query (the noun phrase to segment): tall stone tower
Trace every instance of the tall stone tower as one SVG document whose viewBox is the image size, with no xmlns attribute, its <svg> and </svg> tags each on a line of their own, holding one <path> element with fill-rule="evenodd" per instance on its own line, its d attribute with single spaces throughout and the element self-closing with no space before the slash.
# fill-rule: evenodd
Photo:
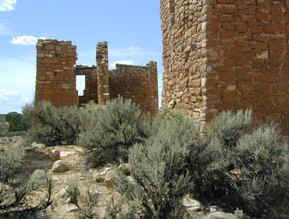
<svg viewBox="0 0 289 219">
<path fill-rule="evenodd" d="M 75 70 L 75 65 L 77 58 L 76 50 L 76 46 L 72 45 L 71 41 L 43 40 L 39 40 L 37 44 L 37 65 L 36 88 L 36 92 L 35 101 L 47 101 L 52 103 L 57 106 L 70 105 L 78 105 L 78 97 L 76 89 Z"/>
<path fill-rule="evenodd" d="M 282 128 L 289 134 L 289 34 L 289 1 L 264 0 L 161 0 L 161 11 L 163 42 L 164 75 L 163 86 L 163 103 L 175 108 L 182 108 L 195 119 L 203 123 L 210 120 L 219 112 L 226 110 L 234 110 L 251 108 L 257 121 L 274 121 L 280 123 Z"/>
</svg>

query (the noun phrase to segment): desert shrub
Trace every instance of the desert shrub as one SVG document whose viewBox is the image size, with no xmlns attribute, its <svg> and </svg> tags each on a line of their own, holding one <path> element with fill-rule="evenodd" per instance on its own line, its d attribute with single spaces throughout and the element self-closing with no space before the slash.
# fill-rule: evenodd
<svg viewBox="0 0 289 219">
<path fill-rule="evenodd" d="M 86 192 L 86 194 L 81 194 L 81 193 L 77 184 L 78 183 L 71 183 L 66 191 L 69 199 L 69 203 L 73 204 L 77 207 L 78 211 L 78 215 L 80 219 L 97 219 L 99 218 L 94 209 L 97 205 L 99 200 L 99 193 L 90 191 L 89 188 Z"/>
<path fill-rule="evenodd" d="M 289 199 L 289 150 L 288 145 L 283 139 L 277 126 L 275 125 L 265 125 L 260 127 L 259 127 L 251 133 L 245 135 L 240 138 L 236 146 L 235 167 L 239 170 L 238 185 L 238 190 L 243 201 L 244 205 L 244 210 L 251 215 L 260 218 L 289 218 L 289 211 L 288 207 Z"/>
<path fill-rule="evenodd" d="M 227 112 L 221 114 L 211 123 L 214 130 L 211 144 L 215 151 L 212 155 L 211 163 L 200 176 L 200 181 L 194 181 L 195 188 L 194 193 L 199 199 L 208 204 L 212 204 L 220 206 L 228 210 L 240 209 L 250 216 L 260 218 L 288 218 L 289 212 L 285 203 L 288 204 L 289 164 L 288 146 L 275 125 L 265 125 L 257 127 L 252 127 L 252 114 L 248 111 L 240 111 L 235 114 Z M 196 171 L 191 168 L 191 171 Z"/>
<path fill-rule="evenodd" d="M 130 100 L 126 100 L 120 97 L 115 99 L 110 102 L 102 109 L 101 108 L 97 114 L 97 123 L 93 126 L 80 134 L 79 141 L 81 145 L 92 149 L 87 157 L 87 165 L 94 167 L 110 162 L 119 162 L 120 160 L 127 161 L 128 153 L 128 149 L 133 145 L 145 141 L 149 134 L 148 123 L 138 106 Z"/>
<path fill-rule="evenodd" d="M 110 208 L 108 212 L 111 218 L 125 218 L 126 215 L 129 218 L 153 218 L 158 219 L 167 218 L 187 218 L 188 214 L 181 202 L 184 196 L 192 192 L 194 187 L 192 176 L 188 170 L 188 166 L 186 158 L 190 152 L 188 148 L 192 145 L 200 141 L 201 137 L 198 126 L 197 128 L 191 119 L 185 119 L 181 122 L 174 120 L 164 120 L 161 125 L 157 134 L 153 136 L 144 144 L 135 145 L 130 151 L 129 156 L 129 162 L 131 173 L 129 178 L 119 172 L 116 188 L 126 199 L 128 204 L 128 212 L 120 211 L 121 207 L 116 207 Z"/>
<path fill-rule="evenodd" d="M 80 115 L 78 107 L 74 106 L 56 107 L 51 104 L 46 102 L 42 102 L 35 105 L 33 112 L 33 125 L 29 132 L 29 135 L 32 140 L 42 143 L 49 146 L 51 145 L 68 144 L 76 144 L 80 131 L 81 122 L 80 121 Z"/>
<path fill-rule="evenodd" d="M 31 103 L 29 104 L 25 104 L 22 109 L 22 123 L 25 131 L 29 130 L 32 126 L 32 121 L 34 105 L 35 104 Z"/>
<path fill-rule="evenodd" d="M 191 119 L 181 110 L 177 109 L 173 109 L 166 106 L 162 106 L 162 107 L 154 118 L 152 122 L 151 132 L 151 136 L 156 136 L 161 127 L 168 121 L 175 121 L 174 125 L 175 124 L 180 124 L 180 125 L 186 120 Z"/>
<path fill-rule="evenodd" d="M 197 168 L 193 166 L 189 167 L 190 172 L 195 176 L 195 190 L 194 194 L 196 198 L 200 200 L 205 204 L 211 204 L 218 205 L 229 210 L 234 210 L 237 206 L 242 205 L 242 200 L 239 195 L 237 187 L 238 181 L 233 180 L 231 171 L 236 170 L 234 163 L 236 152 L 236 145 L 239 138 L 244 134 L 250 131 L 252 124 L 252 114 L 250 110 L 241 111 L 241 110 L 235 114 L 229 111 L 220 113 L 211 123 L 209 126 L 210 128 L 205 129 L 203 134 L 205 141 L 199 145 L 202 149 L 202 144 L 209 145 L 213 152 L 204 157 L 207 162 L 207 168 Z M 189 162 L 190 163 L 195 161 L 188 156 Z"/>
<path fill-rule="evenodd" d="M 80 128 L 80 132 L 85 132 L 89 131 L 95 127 L 98 123 L 99 113 L 101 113 L 102 110 L 105 110 L 105 105 L 96 104 L 95 102 L 91 101 L 86 104 L 82 105 L 79 109 Z"/>
<path fill-rule="evenodd" d="M 9 129 L 9 124 L 10 123 L 6 122 L 5 118 L 1 118 L 0 116 L 0 135 L 4 135 L 4 134 L 8 133 Z"/>
<path fill-rule="evenodd" d="M 46 176 L 41 177 L 41 179 L 34 176 L 27 177 L 24 167 L 24 151 L 18 144 L 9 146 L 9 151 L 8 149 L 1 151 L 0 156 L 0 218 L 38 218 L 39 213 L 43 210 L 47 208 L 51 203 L 50 194 L 51 196 L 51 183 Z M 36 206 L 28 207 L 30 203 L 25 203 L 26 198 L 32 191 L 44 186 L 47 185 L 48 193 L 47 200 L 43 200 L 43 202 Z M 19 209 L 21 210 L 14 210 Z"/>
<path fill-rule="evenodd" d="M 15 112 L 11 112 L 7 114 L 5 120 L 6 118 L 6 120 L 9 124 L 9 132 L 23 131 L 24 130 L 24 126 L 22 120 L 22 114 Z"/>
<path fill-rule="evenodd" d="M 235 114 L 230 111 L 226 111 L 221 113 L 211 122 L 211 126 L 215 132 L 217 136 L 222 142 L 223 146 L 227 147 L 231 147 L 235 146 L 237 141 L 239 137 L 248 131 L 252 125 L 252 111 L 250 110 L 240 110 Z"/>
</svg>

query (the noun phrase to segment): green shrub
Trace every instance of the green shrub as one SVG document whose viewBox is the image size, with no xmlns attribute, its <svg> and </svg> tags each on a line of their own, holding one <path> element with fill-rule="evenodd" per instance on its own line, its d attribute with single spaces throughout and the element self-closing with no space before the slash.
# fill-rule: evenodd
<svg viewBox="0 0 289 219">
<path fill-rule="evenodd" d="M 111 101 L 101 109 L 98 112 L 96 116 L 97 117 L 96 124 L 80 134 L 79 141 L 81 145 L 92 149 L 87 158 L 87 162 L 89 166 L 94 167 L 110 162 L 119 162 L 120 160 L 127 161 L 128 154 L 128 150 L 133 144 L 144 142 L 149 135 L 149 122 L 144 117 L 139 107 L 130 100 L 126 100 L 120 97 Z"/>
<path fill-rule="evenodd" d="M 15 112 L 11 112 L 6 115 L 6 120 L 9 124 L 9 132 L 13 132 L 22 131 L 24 130 L 24 126 L 22 122 L 22 114 Z"/>
<path fill-rule="evenodd" d="M 34 124 L 30 130 L 29 133 L 30 138 L 34 141 L 42 143 L 49 146 L 54 145 L 76 144 L 79 136 L 81 123 L 79 110 L 77 106 L 67 106 L 58 108 L 47 102 L 43 102 L 36 105 L 33 110 L 33 122 Z"/>
<path fill-rule="evenodd" d="M 146 144 L 140 144 L 136 145 L 130 150 L 129 159 L 132 181 L 120 172 L 116 188 L 126 199 L 130 210 L 127 212 L 113 212 L 120 216 L 115 218 L 126 218 L 122 215 L 130 215 L 130 218 L 152 218 L 156 219 L 167 218 L 187 218 L 188 214 L 181 202 L 184 196 L 192 192 L 193 186 L 192 176 L 188 172 L 187 164 L 185 159 L 189 152 L 188 147 L 201 139 L 199 128 L 194 126 L 192 120 L 188 119 L 184 119 L 181 123 L 176 120 L 164 120 L 161 125 L 157 134 L 149 139 Z M 112 215 L 112 209 L 108 212 Z"/>
<path fill-rule="evenodd" d="M 45 180 L 45 176 L 40 178 L 32 176 L 27 176 L 27 173 L 25 173 L 24 156 L 24 151 L 21 146 L 16 144 L 8 147 L 10 149 L 2 150 L 0 154 L 0 218 L 11 218 L 15 219 L 19 218 L 37 218 L 39 213 L 43 210 L 47 208 L 51 203 L 50 197 L 51 195 L 51 184 L 49 180 Z M 47 183 L 48 194 L 48 198 L 38 205 L 30 207 L 29 203 L 25 203 L 27 197 L 32 191 L 37 189 L 41 186 L 45 185 Z"/>
<path fill-rule="evenodd" d="M 235 114 L 228 112 L 220 114 L 212 123 L 215 137 L 211 143 L 215 149 L 209 168 L 202 172 L 200 179 L 200 183 L 195 182 L 195 193 L 197 197 L 205 203 L 217 205 L 232 211 L 237 208 L 241 209 L 249 216 L 260 218 L 288 218 L 289 214 L 288 205 L 289 198 L 288 194 L 289 174 L 289 161 L 288 146 L 275 125 L 265 125 L 253 128 L 251 114 L 249 111 L 240 111 Z M 192 173 L 196 170 L 191 169 Z"/>
<path fill-rule="evenodd" d="M 239 192 L 244 204 L 244 210 L 249 214 L 256 217 L 271 218 L 289 218 L 289 210 L 288 206 L 289 200 L 289 149 L 287 144 L 281 136 L 277 126 L 273 125 L 265 125 L 258 128 L 251 133 L 243 136 L 239 140 L 236 147 L 235 166 L 240 172 L 238 187 Z"/>
<path fill-rule="evenodd" d="M 67 190 L 67 194 L 69 198 L 71 204 L 73 204 L 77 207 L 78 211 L 78 215 L 80 219 L 99 219 L 98 215 L 93 211 L 96 209 L 93 209 L 97 206 L 99 199 L 99 193 L 95 192 L 93 192 L 88 189 L 85 195 L 81 194 L 79 188 L 77 184 L 71 183 L 73 184 L 70 184 Z"/>
<path fill-rule="evenodd" d="M 8 121 L 7 123 L 5 119 L 3 120 L 0 119 L 0 135 L 3 134 L 7 134 L 9 130 L 9 124 Z"/>
<path fill-rule="evenodd" d="M 252 125 L 252 111 L 250 110 L 240 110 L 235 114 L 230 111 L 226 111 L 221 113 L 211 122 L 211 126 L 215 132 L 217 137 L 222 141 L 223 146 L 227 147 L 231 147 L 235 146 L 237 141 L 240 136 L 247 132 Z"/>
<path fill-rule="evenodd" d="M 29 130 L 32 126 L 32 121 L 34 105 L 33 103 L 29 104 L 25 104 L 22 109 L 22 123 L 25 131 Z"/>
</svg>

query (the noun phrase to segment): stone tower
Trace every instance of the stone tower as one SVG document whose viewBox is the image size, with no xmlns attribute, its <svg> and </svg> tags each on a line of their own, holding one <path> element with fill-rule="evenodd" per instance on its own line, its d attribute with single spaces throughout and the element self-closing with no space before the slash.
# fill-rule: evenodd
<svg viewBox="0 0 289 219">
<path fill-rule="evenodd" d="M 72 45 L 71 41 L 42 40 L 39 40 L 37 44 L 37 66 L 36 87 L 36 91 L 35 100 L 37 101 L 41 100 L 51 102 L 57 106 L 70 105 L 74 105 L 78 104 L 78 97 L 76 89 L 75 71 L 75 67 L 77 56 L 76 51 L 76 47 Z"/>
<path fill-rule="evenodd" d="M 219 112 L 225 110 L 252 109 L 256 120 L 262 122 L 272 120 L 281 124 L 282 128 L 289 134 L 289 45 L 289 1 L 264 0 L 161 0 L 161 11 L 163 42 L 164 75 L 163 86 L 163 103 L 175 108 L 182 108 L 195 119 L 203 123 L 210 120 Z"/>
</svg>

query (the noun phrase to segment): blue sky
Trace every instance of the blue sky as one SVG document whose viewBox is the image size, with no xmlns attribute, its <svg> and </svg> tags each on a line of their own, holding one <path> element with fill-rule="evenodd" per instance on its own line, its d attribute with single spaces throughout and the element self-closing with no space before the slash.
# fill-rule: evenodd
<svg viewBox="0 0 289 219">
<path fill-rule="evenodd" d="M 61 40 L 70 40 L 77 46 L 78 56 L 78 64 L 84 64 L 91 65 L 95 64 L 95 51 L 96 43 L 100 41 L 108 41 L 109 45 L 110 68 L 113 68 L 115 62 L 139 65 L 144 65 L 151 60 L 158 61 L 159 81 L 159 87 L 161 90 L 162 63 L 160 19 L 159 11 L 160 5 L 158 0 L 148 0 L 144 1 L 130 0 L 107 0 L 103 1 L 95 0 L 51 0 L 47 1 L 37 0 L 0 0 L 0 113 L 7 113 L 13 111 L 21 111 L 21 107 L 26 103 L 32 101 L 34 96 L 35 79 L 36 71 L 36 51 L 35 44 L 38 38 L 51 38 Z M 79 82 L 77 87 L 83 87 L 83 82 Z"/>
</svg>

